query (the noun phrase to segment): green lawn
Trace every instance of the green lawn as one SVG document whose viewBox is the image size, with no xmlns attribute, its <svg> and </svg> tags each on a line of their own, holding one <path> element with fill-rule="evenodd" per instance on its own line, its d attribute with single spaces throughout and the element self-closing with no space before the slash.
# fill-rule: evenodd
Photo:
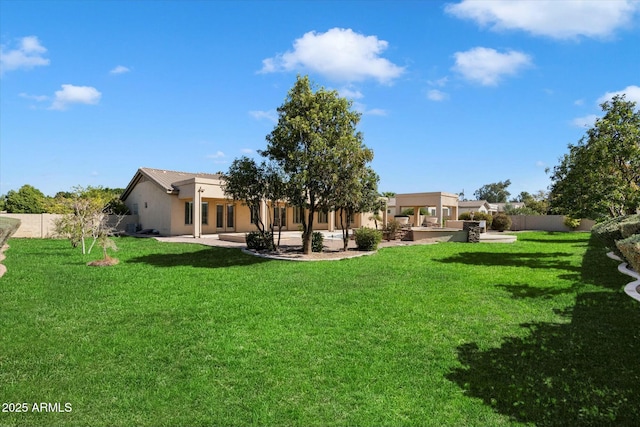
<svg viewBox="0 0 640 427">
<path fill-rule="evenodd" d="M 516 244 L 442 244 L 381 249 L 376 255 L 332 262 L 302 263 L 266 260 L 246 255 L 238 250 L 128 238 L 118 239 L 120 265 L 104 268 L 86 267 L 86 262 L 100 256 L 84 257 L 65 241 L 11 239 L 5 262 L 8 272 L 0 281 L 0 402 L 28 403 L 29 413 L 0 413 L 0 425 L 172 426 L 177 425 L 342 425 L 491 426 L 514 425 L 561 426 L 629 426 L 638 424 L 640 387 L 640 304 L 621 291 L 628 280 L 585 233 L 521 233 Z M 34 402 L 71 403 L 71 413 L 30 412 Z"/>
</svg>

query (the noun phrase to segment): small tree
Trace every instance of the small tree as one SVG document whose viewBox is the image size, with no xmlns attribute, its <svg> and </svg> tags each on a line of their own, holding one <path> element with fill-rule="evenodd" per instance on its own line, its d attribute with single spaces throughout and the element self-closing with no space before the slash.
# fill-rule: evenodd
<svg viewBox="0 0 640 427">
<path fill-rule="evenodd" d="M 101 198 L 93 198 L 89 197 L 90 192 L 81 187 L 77 187 L 75 191 L 74 200 L 70 202 L 70 207 L 71 213 L 65 214 L 54 222 L 54 228 L 57 235 L 68 238 L 74 248 L 80 246 L 83 254 L 90 254 L 96 243 L 103 249 L 103 260 L 109 260 L 107 249 L 117 250 L 115 243 L 111 238 L 123 217 L 118 216 L 115 225 L 109 225 L 109 211 L 105 210 L 104 200 Z"/>
<path fill-rule="evenodd" d="M 350 225 L 353 220 L 355 214 L 369 211 L 373 211 L 380 206 L 379 201 L 379 196 L 377 191 L 378 175 L 370 168 L 363 165 L 356 171 L 351 171 L 352 177 L 348 177 L 349 172 L 345 173 L 341 179 L 339 179 L 341 192 L 336 190 L 334 205 L 339 215 L 339 222 L 343 238 L 343 250 L 347 250 L 348 246 Z M 373 154 L 372 151 L 370 154 L 372 159 Z"/>
<path fill-rule="evenodd" d="M 267 243 L 267 249 L 271 250 L 275 249 L 274 236 L 275 222 L 271 217 L 271 209 L 284 197 L 285 185 L 281 173 L 275 165 L 263 163 L 258 165 L 253 159 L 244 156 L 233 161 L 228 171 L 224 176 L 223 190 L 226 195 L 236 200 L 241 200 L 250 210 L 253 224 L 255 224 L 262 241 Z M 263 202 L 266 207 L 267 221 L 266 225 L 259 213 Z M 280 242 L 280 235 L 282 223 L 278 227 L 278 247 Z"/>
</svg>

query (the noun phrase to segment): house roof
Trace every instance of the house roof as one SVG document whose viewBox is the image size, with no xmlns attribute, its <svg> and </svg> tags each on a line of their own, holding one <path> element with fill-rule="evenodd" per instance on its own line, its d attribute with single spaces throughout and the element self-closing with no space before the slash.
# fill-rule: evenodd
<svg viewBox="0 0 640 427">
<path fill-rule="evenodd" d="M 471 208 L 485 206 L 489 207 L 489 203 L 485 200 L 475 200 L 471 201 L 462 201 L 458 202 L 458 207 L 461 208 Z"/>
<path fill-rule="evenodd" d="M 199 173 L 194 173 L 174 171 L 159 169 L 147 168 L 143 167 L 138 169 L 138 170 L 126 188 L 121 197 L 122 200 L 126 200 L 133 189 L 139 182 L 145 178 L 156 184 L 165 191 L 170 194 L 177 194 L 179 190 L 172 184 L 182 181 L 193 178 L 221 179 L 221 174 Z"/>
</svg>

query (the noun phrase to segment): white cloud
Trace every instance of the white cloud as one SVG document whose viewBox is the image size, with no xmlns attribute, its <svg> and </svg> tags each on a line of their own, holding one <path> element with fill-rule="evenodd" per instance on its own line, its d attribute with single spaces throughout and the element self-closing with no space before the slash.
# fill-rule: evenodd
<svg viewBox="0 0 640 427">
<path fill-rule="evenodd" d="M 448 94 L 439 90 L 435 89 L 433 89 L 428 91 L 427 96 L 428 99 L 434 101 L 442 101 L 448 99 Z"/>
<path fill-rule="evenodd" d="M 608 92 L 604 95 L 598 99 L 598 104 L 601 104 L 612 99 L 615 95 L 625 95 L 625 100 L 634 102 L 638 105 L 635 105 L 640 108 L 640 86 L 631 85 L 622 90 L 614 92 Z"/>
<path fill-rule="evenodd" d="M 481 84 L 487 86 L 497 85 L 502 77 L 516 74 L 522 69 L 531 65 L 532 61 L 531 57 L 524 53 L 516 51 L 509 51 L 505 53 L 501 53 L 491 48 L 477 47 L 464 52 L 458 52 L 454 53 L 455 63 L 453 70 L 461 74 L 464 78 Z"/>
<path fill-rule="evenodd" d="M 49 65 L 50 60 L 42 56 L 48 51 L 44 46 L 42 46 L 36 36 L 28 36 L 21 39 L 18 48 L 11 50 L 6 50 L 5 46 L 0 46 L 0 74 L 10 70 L 25 69 L 30 69 L 37 66 L 42 66 Z"/>
<path fill-rule="evenodd" d="M 579 117 L 572 120 L 572 125 L 576 127 L 584 128 L 588 128 L 592 127 L 595 123 L 598 117 L 593 114 L 582 117 Z"/>
<path fill-rule="evenodd" d="M 353 102 L 352 106 L 355 111 L 363 115 L 374 116 L 388 116 L 388 111 L 383 109 L 377 108 L 367 108 L 366 104 L 359 102 Z"/>
<path fill-rule="evenodd" d="M 443 87 L 447 85 L 449 78 L 446 76 L 436 80 L 429 80 L 427 83 L 431 86 Z"/>
<path fill-rule="evenodd" d="M 255 152 L 255 150 L 250 148 L 245 148 L 241 149 L 241 152 L 245 154 L 254 154 Z"/>
<path fill-rule="evenodd" d="M 207 155 L 207 158 L 218 159 L 226 157 L 225 153 L 221 151 L 217 151 L 215 154 Z"/>
<path fill-rule="evenodd" d="M 34 100 L 38 102 L 43 102 L 48 100 L 49 98 L 48 96 L 44 95 L 32 95 L 25 93 L 20 93 L 19 96 L 23 98 L 28 99 Z"/>
<path fill-rule="evenodd" d="M 299 70 L 303 69 L 313 71 L 335 80 L 352 82 L 373 79 L 383 83 L 389 83 L 401 75 L 404 71 L 404 67 L 397 66 L 388 60 L 379 56 L 388 48 L 388 41 L 380 40 L 375 36 L 367 36 L 357 33 L 350 29 L 334 28 L 324 33 L 309 32 L 294 41 L 293 50 L 277 56 L 263 60 L 262 73 Z"/>
<path fill-rule="evenodd" d="M 344 97 L 352 100 L 365 98 L 362 92 L 356 89 L 354 89 L 347 87 L 346 87 L 339 89 L 339 93 L 341 97 Z"/>
<path fill-rule="evenodd" d="M 574 101 L 574 105 L 579 106 L 585 105 L 584 104 L 584 99 L 576 99 L 578 100 Z"/>
<path fill-rule="evenodd" d="M 542 161 L 539 160 L 535 162 L 535 166 L 539 168 L 541 168 L 546 167 L 546 163 Z"/>
<path fill-rule="evenodd" d="M 75 86 L 71 84 L 62 84 L 62 90 L 55 92 L 55 98 L 50 108 L 54 110 L 64 110 L 71 104 L 86 104 L 93 105 L 98 104 L 102 95 L 96 88 L 88 86 Z"/>
<path fill-rule="evenodd" d="M 495 31 L 508 30 L 521 30 L 537 36 L 543 36 L 560 39 L 568 39 L 581 36 L 596 38 L 609 37 L 618 29 L 629 25 L 632 21 L 634 16 L 640 9 L 640 3 L 636 0 L 609 0 L 605 1 L 587 0 L 572 0 L 568 1 L 548 0 L 526 1 L 500 0 L 464 0 L 460 3 L 448 4 L 445 8 L 446 12 L 458 18 L 472 20 L 482 27 L 487 27 Z"/>
<path fill-rule="evenodd" d="M 127 67 L 120 65 L 118 65 L 109 72 L 112 74 L 122 74 L 130 72 L 130 69 Z"/>
<path fill-rule="evenodd" d="M 252 110 L 254 111 L 249 111 L 249 113 L 254 119 L 259 120 L 267 120 L 274 123 L 277 123 L 278 119 L 278 115 L 277 111 L 273 110 L 264 111 L 260 110 Z"/>
<path fill-rule="evenodd" d="M 363 115 L 378 116 L 387 116 L 388 114 L 387 110 L 382 109 L 378 108 L 374 108 L 372 109 L 364 110 Z"/>
</svg>

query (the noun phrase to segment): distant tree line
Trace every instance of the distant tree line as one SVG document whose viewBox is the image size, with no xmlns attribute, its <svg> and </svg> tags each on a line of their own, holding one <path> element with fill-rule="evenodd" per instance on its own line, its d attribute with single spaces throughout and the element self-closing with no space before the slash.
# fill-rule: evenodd
<svg viewBox="0 0 640 427">
<path fill-rule="evenodd" d="M 9 213 L 27 213 L 38 214 L 43 213 L 62 214 L 73 213 L 74 205 L 78 199 L 90 200 L 92 203 L 100 205 L 105 213 L 121 215 L 128 214 L 128 207 L 119 199 L 124 190 L 120 188 L 110 188 L 99 186 L 75 187 L 70 191 L 60 191 L 52 197 L 44 195 L 40 190 L 31 185 L 27 184 L 16 190 L 11 190 L 4 195 L 0 196 L 0 210 Z"/>
</svg>

